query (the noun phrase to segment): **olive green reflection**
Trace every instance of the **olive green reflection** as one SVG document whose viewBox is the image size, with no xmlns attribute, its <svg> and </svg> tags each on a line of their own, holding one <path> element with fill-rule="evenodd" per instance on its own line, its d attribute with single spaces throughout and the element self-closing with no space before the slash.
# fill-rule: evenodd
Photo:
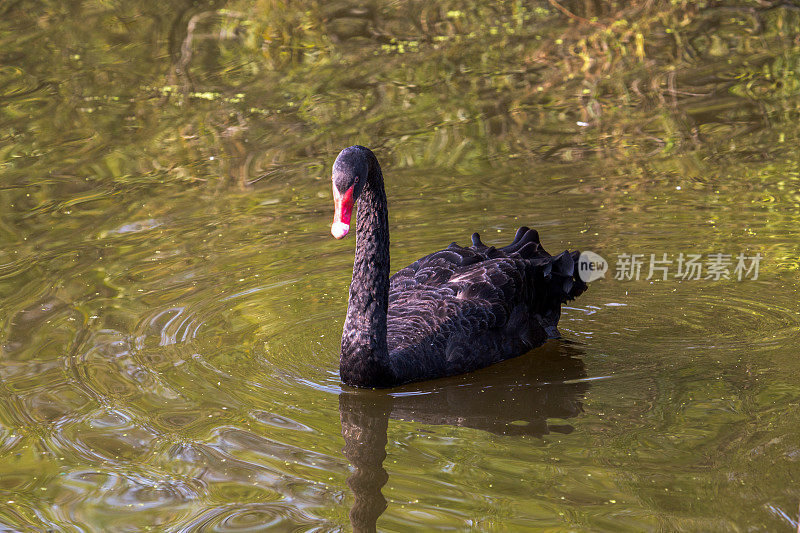
<svg viewBox="0 0 800 533">
<path fill-rule="evenodd" d="M 800 12 L 786 2 L 609 1 L 365 2 L 10 0 L 0 3 L 0 526 L 23 531 L 350 529 L 353 522 L 390 531 L 421 529 L 636 531 L 775 531 L 797 527 L 800 312 L 797 301 L 800 133 Z M 393 270 L 478 230 L 488 244 L 507 243 L 521 224 L 537 229 L 547 250 L 590 249 L 610 261 L 609 274 L 564 311 L 560 327 L 565 342 L 582 350 L 559 384 L 540 384 L 535 365 L 555 348 L 536 350 L 501 371 L 391 396 L 342 392 L 336 369 L 353 250 L 331 239 L 330 164 L 341 147 L 359 143 L 377 150 L 386 175 Z M 613 280 L 618 253 L 653 255 L 763 254 L 758 280 L 666 279 Z M 370 445 L 342 436 L 342 421 L 366 428 Z M 528 383 L 518 395 L 513 386 L 502 377 Z M 516 365 L 531 364 L 527 382 Z"/>
<path fill-rule="evenodd" d="M 349 516 L 354 531 L 376 531 L 377 520 L 386 508 L 386 501 L 381 491 L 389 477 L 382 464 L 386 458 L 387 430 L 390 418 L 430 425 L 449 425 L 472 428 L 498 435 L 525 435 L 539 438 L 551 432 L 570 434 L 574 428 L 568 424 L 548 422 L 550 418 L 569 419 L 582 413 L 581 399 L 589 387 L 583 362 L 579 358 L 582 352 L 575 346 L 553 342 L 531 354 L 514 359 L 465 377 L 441 379 L 407 391 L 400 388 L 393 392 L 352 389 L 339 394 L 340 418 L 345 445 L 343 452 L 353 466 L 353 472 L 347 481 L 355 499 Z"/>
</svg>

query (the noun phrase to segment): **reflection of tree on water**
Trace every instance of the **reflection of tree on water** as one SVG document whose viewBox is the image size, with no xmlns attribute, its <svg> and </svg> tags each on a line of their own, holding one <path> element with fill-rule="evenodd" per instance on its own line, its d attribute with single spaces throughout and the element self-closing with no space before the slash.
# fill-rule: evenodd
<svg viewBox="0 0 800 533">
<path fill-rule="evenodd" d="M 573 345 L 550 343 L 535 352 L 471 374 L 393 389 L 389 392 L 370 390 L 347 390 L 339 396 L 340 418 L 345 445 L 342 451 L 355 469 L 347 481 L 355 500 L 349 516 L 355 531 L 375 531 L 377 520 L 387 507 L 386 501 L 381 492 L 389 477 L 382 464 L 386 456 L 387 432 L 389 418 L 435 425 L 449 425 L 474 428 L 500 435 L 527 435 L 540 437 L 551 432 L 569 433 L 574 429 L 570 425 L 548 423 L 549 418 L 572 418 L 583 412 L 581 400 L 589 385 L 586 381 L 569 382 L 586 377 L 584 364 L 578 357 L 582 353 Z"/>
</svg>

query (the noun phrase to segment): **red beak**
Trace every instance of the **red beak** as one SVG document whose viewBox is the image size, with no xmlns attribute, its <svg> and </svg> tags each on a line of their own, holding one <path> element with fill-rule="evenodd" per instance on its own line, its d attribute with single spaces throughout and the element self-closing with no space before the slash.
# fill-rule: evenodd
<svg viewBox="0 0 800 533">
<path fill-rule="evenodd" d="M 353 187 L 351 187 L 343 194 L 339 193 L 338 189 L 333 184 L 334 212 L 333 222 L 331 228 L 331 233 L 336 239 L 340 239 L 346 236 L 349 230 L 352 208 L 354 204 L 353 195 Z"/>
</svg>

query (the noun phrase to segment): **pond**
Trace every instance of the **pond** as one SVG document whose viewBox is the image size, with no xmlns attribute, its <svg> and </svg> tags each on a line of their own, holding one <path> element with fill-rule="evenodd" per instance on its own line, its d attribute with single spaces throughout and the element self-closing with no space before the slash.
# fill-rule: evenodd
<svg viewBox="0 0 800 533">
<path fill-rule="evenodd" d="M 759 2 L 433 2 L 127 1 L 22 1 L 0 3 L 0 529 L 14 531 L 507 530 L 596 531 L 787 531 L 796 529 L 800 496 L 800 307 L 797 294 L 800 207 L 800 13 L 787 4 Z M 355 241 L 331 238 L 330 166 L 340 149 L 356 143 L 372 147 L 384 167 L 390 212 L 392 272 L 477 230 L 488 244 L 505 245 L 522 224 L 538 229 L 547 251 L 589 250 L 605 258 L 609 271 L 562 311 L 561 337 L 519 358 L 467 375 L 383 391 L 351 389 L 338 380 L 338 353 Z"/>
</svg>

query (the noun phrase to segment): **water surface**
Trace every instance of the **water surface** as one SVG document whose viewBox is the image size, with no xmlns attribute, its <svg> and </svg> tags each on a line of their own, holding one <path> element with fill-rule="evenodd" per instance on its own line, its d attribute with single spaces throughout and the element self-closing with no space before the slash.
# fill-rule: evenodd
<svg viewBox="0 0 800 533">
<path fill-rule="evenodd" d="M 800 435 L 798 431 L 800 315 L 795 289 L 798 271 L 800 67 L 797 10 L 755 2 L 696 7 L 695 3 L 561 3 L 571 17 L 546 2 L 416 3 L 212 2 L 7 2 L 0 6 L 0 529 L 30 531 L 202 531 L 426 529 L 775 531 L 797 529 Z M 517 359 L 476 373 L 390 391 L 359 391 L 340 386 L 336 365 L 355 241 L 331 239 L 330 165 L 340 149 L 355 142 L 373 147 L 384 165 L 390 208 L 392 270 L 478 230 L 488 244 L 507 244 L 520 224 L 536 227 L 547 250 L 589 249 L 604 256 L 613 268 L 562 313 L 562 338 Z M 763 255 L 756 279 L 679 279 L 658 279 L 614 280 L 618 254 L 669 254 Z"/>
</svg>

